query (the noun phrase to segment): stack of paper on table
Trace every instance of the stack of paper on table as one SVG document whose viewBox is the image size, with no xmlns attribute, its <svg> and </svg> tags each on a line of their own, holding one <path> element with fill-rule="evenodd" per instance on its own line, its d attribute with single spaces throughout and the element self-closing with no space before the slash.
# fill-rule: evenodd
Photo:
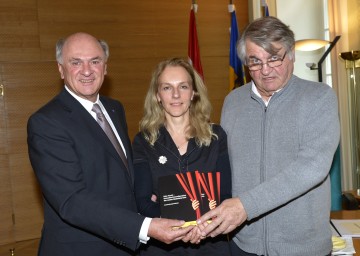
<svg viewBox="0 0 360 256">
<path fill-rule="evenodd" d="M 360 237 L 360 233 L 357 231 L 360 231 L 360 220 L 342 220 L 332 219 L 331 221 L 333 225 L 332 227 L 331 225 L 333 237 L 334 236 L 341 236 L 341 238 L 345 240 L 346 244 L 346 247 L 340 250 L 334 250 L 331 255 L 334 256 L 346 255 L 347 256 L 352 255 L 355 253 L 355 249 L 354 249 L 352 237 Z M 359 227 L 355 226 L 359 224 Z"/>
</svg>

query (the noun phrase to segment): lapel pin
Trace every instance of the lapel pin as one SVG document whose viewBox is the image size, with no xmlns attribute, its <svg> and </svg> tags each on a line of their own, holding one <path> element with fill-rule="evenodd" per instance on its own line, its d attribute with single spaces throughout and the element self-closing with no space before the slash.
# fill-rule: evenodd
<svg viewBox="0 0 360 256">
<path fill-rule="evenodd" d="M 160 164 L 165 164 L 167 162 L 167 158 L 164 156 L 160 156 L 158 160 Z"/>
</svg>

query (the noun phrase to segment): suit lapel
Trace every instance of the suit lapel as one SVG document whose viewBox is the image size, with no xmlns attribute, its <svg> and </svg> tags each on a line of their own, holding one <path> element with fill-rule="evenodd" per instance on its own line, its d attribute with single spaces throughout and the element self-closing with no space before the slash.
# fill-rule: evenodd
<svg viewBox="0 0 360 256">
<path fill-rule="evenodd" d="M 64 89 L 60 94 L 59 98 L 64 104 L 64 110 L 69 112 L 70 118 L 74 122 L 80 122 L 87 126 L 87 128 L 91 134 L 91 138 L 98 141 L 98 144 L 103 146 L 123 167 L 124 171 L 126 171 L 126 168 L 120 157 L 109 139 L 102 129 L 96 121 L 81 104 Z M 128 147 L 129 147 L 125 136 L 124 140 L 124 133 L 121 128 L 120 124 L 120 120 L 116 113 L 115 109 L 109 106 L 109 101 L 101 99 L 101 103 L 102 102 L 114 124 L 123 143 L 126 151 L 126 155 L 129 156 L 130 155 Z M 128 161 L 129 169 L 131 165 L 131 171 L 129 170 L 131 176 L 127 175 L 131 184 L 133 184 L 132 165 L 131 161 L 128 156 Z"/>
</svg>

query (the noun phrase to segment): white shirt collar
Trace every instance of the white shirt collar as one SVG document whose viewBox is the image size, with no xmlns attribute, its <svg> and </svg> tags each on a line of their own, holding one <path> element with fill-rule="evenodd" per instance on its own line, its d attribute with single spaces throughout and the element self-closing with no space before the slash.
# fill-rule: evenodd
<svg viewBox="0 0 360 256">
<path fill-rule="evenodd" d="M 89 113 L 93 114 L 92 111 L 93 104 L 97 103 L 102 106 L 99 99 L 99 95 L 97 95 L 97 99 L 96 102 L 93 102 L 80 97 L 73 92 L 65 85 L 65 89 L 85 108 Z"/>
<path fill-rule="evenodd" d="M 267 101 L 264 99 L 263 99 L 258 90 L 254 82 L 255 81 L 250 82 L 252 83 L 252 90 L 255 94 L 256 95 L 262 99 L 266 106 L 267 106 L 272 96 L 271 95 Z M 275 92 L 275 93 L 280 91 L 283 87 L 281 88 L 276 91 Z"/>
</svg>

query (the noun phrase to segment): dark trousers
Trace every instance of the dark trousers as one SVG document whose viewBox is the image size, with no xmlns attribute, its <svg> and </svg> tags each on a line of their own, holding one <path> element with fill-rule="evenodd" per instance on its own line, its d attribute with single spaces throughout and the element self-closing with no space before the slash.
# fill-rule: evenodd
<svg viewBox="0 0 360 256">
<path fill-rule="evenodd" d="M 230 243 L 228 240 L 227 236 L 223 235 L 212 238 L 208 238 L 204 240 L 199 244 L 184 243 L 181 241 L 175 242 L 168 245 L 154 239 L 150 240 L 146 245 L 144 244 L 140 246 L 140 256 L 231 256 L 230 247 Z"/>
<path fill-rule="evenodd" d="M 231 255 L 234 256 L 259 256 L 257 255 L 252 253 L 248 253 L 242 250 L 237 246 L 235 242 L 231 241 L 230 243 Z"/>
<path fill-rule="evenodd" d="M 237 246 L 235 242 L 231 241 L 230 243 L 231 255 L 234 256 L 260 256 L 255 254 L 251 253 L 248 253 L 242 250 Z M 330 253 L 325 256 L 331 256 L 331 251 Z"/>
</svg>

